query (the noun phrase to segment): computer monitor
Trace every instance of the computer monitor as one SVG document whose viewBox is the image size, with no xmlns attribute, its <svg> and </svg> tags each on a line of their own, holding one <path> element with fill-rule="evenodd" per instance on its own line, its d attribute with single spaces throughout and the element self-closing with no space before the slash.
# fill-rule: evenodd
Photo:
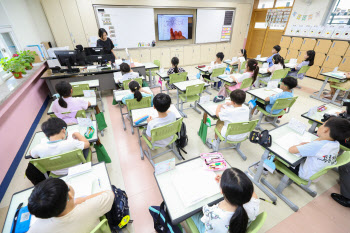
<svg viewBox="0 0 350 233">
<path fill-rule="evenodd" d="M 61 66 L 66 66 L 69 68 L 66 70 L 68 73 L 72 73 L 79 72 L 79 69 L 75 68 L 72 68 L 72 66 L 75 66 L 77 61 L 77 51 L 73 50 L 62 50 L 58 51 L 54 51 L 55 54 Z"/>
<path fill-rule="evenodd" d="M 104 50 L 102 47 L 85 47 L 84 49 L 86 57 L 87 62 L 97 62 L 101 65 L 99 66 L 105 66 L 105 64 L 109 61 L 113 61 L 114 57 L 112 53 L 109 51 Z"/>
<path fill-rule="evenodd" d="M 86 47 L 84 48 L 85 54 L 86 56 L 97 55 L 102 55 L 106 53 L 102 47 Z"/>
</svg>

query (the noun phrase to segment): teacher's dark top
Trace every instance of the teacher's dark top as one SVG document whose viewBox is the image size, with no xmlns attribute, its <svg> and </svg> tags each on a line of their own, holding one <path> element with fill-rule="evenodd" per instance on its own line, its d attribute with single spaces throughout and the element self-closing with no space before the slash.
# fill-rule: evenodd
<svg viewBox="0 0 350 233">
<path fill-rule="evenodd" d="M 104 41 L 100 39 L 97 40 L 97 47 L 103 47 L 103 49 L 107 51 L 113 55 L 114 59 L 113 58 L 112 62 L 115 62 L 115 58 L 114 55 L 111 51 L 114 47 L 114 45 L 110 38 L 106 38 L 108 39 L 105 41 Z"/>
</svg>

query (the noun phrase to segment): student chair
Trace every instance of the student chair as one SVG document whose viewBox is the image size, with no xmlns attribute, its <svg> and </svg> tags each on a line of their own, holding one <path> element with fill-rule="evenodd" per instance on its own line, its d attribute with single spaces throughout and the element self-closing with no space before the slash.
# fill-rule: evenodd
<svg viewBox="0 0 350 233">
<path fill-rule="evenodd" d="M 152 97 L 148 96 L 150 97 L 143 97 L 138 103 L 137 99 L 128 99 L 126 100 L 126 104 L 128 112 L 130 118 L 130 122 L 131 126 L 132 134 L 134 134 L 133 123 L 131 112 L 132 110 L 137 109 L 151 107 L 152 103 Z"/>
<path fill-rule="evenodd" d="M 311 196 L 314 197 L 317 195 L 317 192 L 310 189 L 310 184 L 321 176 L 325 174 L 332 169 L 337 168 L 350 162 L 350 152 L 348 151 L 337 157 L 337 164 L 329 166 L 316 173 L 307 180 L 301 178 L 290 170 L 287 167 L 284 162 L 283 162 L 276 156 L 277 160 L 275 162 L 276 168 L 284 174 L 284 175 L 276 189 L 274 186 L 273 186 L 263 178 L 261 178 L 261 182 L 266 186 L 285 202 L 292 210 L 296 212 L 300 208 L 283 195 L 283 190 L 293 183 L 293 182 L 299 186 Z"/>
<path fill-rule="evenodd" d="M 242 62 L 240 69 L 238 72 L 241 73 L 243 73 L 243 70 L 247 69 L 246 68 L 247 61 L 243 61 L 245 62 Z"/>
<path fill-rule="evenodd" d="M 222 135 L 217 128 L 214 129 L 215 133 L 218 137 L 217 142 L 218 140 L 218 143 L 217 148 L 212 148 L 215 152 L 219 151 L 220 143 L 222 141 L 226 143 L 233 144 L 233 146 L 224 148 L 221 148 L 221 150 L 228 149 L 236 149 L 238 153 L 242 158 L 244 160 L 248 159 L 247 158 L 244 153 L 240 150 L 240 147 L 241 143 L 249 138 L 249 134 L 242 140 L 240 141 L 231 141 L 226 138 L 230 135 L 237 135 L 245 133 L 249 133 L 255 129 L 256 126 L 258 122 L 258 120 L 254 120 L 254 121 L 243 122 L 233 123 L 228 124 L 226 135 Z"/>
<path fill-rule="evenodd" d="M 155 77 L 157 75 L 156 72 L 159 71 L 159 68 L 154 68 L 152 70 L 151 68 L 151 73 L 152 77 Z M 154 64 L 158 66 L 159 67 L 160 67 L 160 60 L 154 60 L 153 63 Z M 149 72 L 146 72 L 146 76 L 149 76 Z"/>
<path fill-rule="evenodd" d="M 178 133 L 180 132 L 183 119 L 182 117 L 174 122 L 160 127 L 155 128 L 151 130 L 151 141 L 148 140 L 147 136 L 144 132 L 141 137 L 143 138 L 146 143 L 147 147 L 147 151 L 142 149 L 142 146 L 141 141 L 139 136 L 139 143 L 141 151 L 141 158 L 143 161 L 144 157 L 144 153 L 154 168 L 155 164 L 152 160 L 168 152 L 172 151 L 179 160 L 182 160 L 182 156 L 180 155 L 176 149 L 175 142 L 178 138 Z M 153 143 L 156 141 L 162 140 L 167 138 L 173 136 L 173 138 L 167 146 L 169 149 L 153 156 L 152 155 L 151 150 L 155 150 L 161 148 L 159 147 L 154 147 Z"/>
<path fill-rule="evenodd" d="M 287 68 L 283 69 L 274 71 L 274 74 L 273 72 L 272 76 L 269 81 L 268 80 L 267 82 L 263 80 L 259 80 L 259 84 L 264 84 L 262 85 L 267 86 L 268 83 L 270 81 L 281 80 L 285 78 L 287 75 L 289 71 L 290 73 L 290 68 Z"/>
<path fill-rule="evenodd" d="M 265 223 L 267 217 L 267 213 L 266 212 L 262 212 L 257 216 L 255 220 L 251 222 L 251 223 L 248 227 L 246 232 L 249 233 L 257 233 Z M 185 221 L 189 228 L 191 232 L 192 233 L 199 233 L 199 231 L 192 218 L 189 218 L 185 220 Z"/>
<path fill-rule="evenodd" d="M 141 88 L 142 86 L 142 78 L 134 78 L 136 79 L 124 80 L 123 83 L 123 89 L 125 90 L 129 90 L 129 83 L 132 81 L 137 81 L 140 85 Z"/>
<path fill-rule="evenodd" d="M 72 91 L 73 89 L 72 96 L 72 97 L 83 96 L 84 96 L 83 90 L 90 90 L 89 85 L 90 84 L 87 84 L 83 83 L 85 84 L 72 85 Z"/>
<path fill-rule="evenodd" d="M 183 112 L 183 103 L 186 102 L 194 102 L 194 105 L 191 104 L 190 107 L 200 114 L 202 112 L 198 109 L 197 108 L 197 104 L 204 89 L 204 83 L 195 85 L 187 86 L 186 88 L 186 92 L 182 94 L 179 94 L 179 97 L 181 101 L 181 112 Z"/>
<path fill-rule="evenodd" d="M 299 71 L 298 70 L 297 77 L 295 78 L 302 79 L 303 79 L 306 72 L 309 70 L 310 66 L 306 65 L 304 67 L 303 65 Z"/>
<path fill-rule="evenodd" d="M 258 109 L 261 113 L 259 119 L 259 121 L 256 127 L 257 130 L 261 130 L 261 131 L 265 130 L 260 126 L 263 124 L 271 124 L 275 126 L 276 127 L 278 127 L 277 123 L 278 117 L 283 115 L 289 112 L 291 107 L 292 107 L 298 97 L 296 96 L 294 97 L 289 98 L 285 98 L 277 99 L 276 101 L 272 107 L 271 112 L 267 112 L 266 110 L 261 108 L 258 105 L 257 107 L 257 111 Z M 262 123 L 263 117 L 266 116 L 272 117 L 274 118 L 273 121 L 269 121 Z M 277 114 L 272 114 L 273 110 L 275 110 L 276 109 L 283 109 Z M 287 110 L 287 111 L 285 110 L 286 108 Z"/>
<path fill-rule="evenodd" d="M 243 80 L 241 85 L 240 88 L 242 90 L 247 88 L 251 88 L 253 83 L 253 78 L 248 78 Z M 227 91 L 228 95 L 232 92 L 231 91 L 229 88 L 226 88 L 226 93 Z"/>
<path fill-rule="evenodd" d="M 100 218 L 100 223 L 89 233 L 111 233 L 110 227 L 109 227 L 107 218 L 104 216 Z"/>
<path fill-rule="evenodd" d="M 91 162 L 92 153 L 90 149 L 89 150 L 86 160 L 83 154 L 83 150 L 77 149 L 72 151 L 57 155 L 44 158 L 32 159 L 30 161 L 36 168 L 44 174 L 46 178 L 52 177 L 56 178 L 60 177 L 50 172 L 50 173 L 49 177 L 47 174 L 48 171 L 53 171 L 71 167 L 77 165 L 81 163 Z"/>
<path fill-rule="evenodd" d="M 211 88 L 212 86 L 212 84 L 217 82 L 212 80 L 211 79 L 210 77 L 217 77 L 223 74 L 224 74 L 226 67 L 222 67 L 224 68 L 219 68 L 213 69 L 213 72 L 212 73 L 209 78 L 203 78 L 206 82 L 211 84 Z M 217 85 L 216 89 L 218 92 L 219 88 L 218 85 Z"/>
<path fill-rule="evenodd" d="M 342 98 L 345 99 L 347 98 L 350 91 L 350 89 L 348 89 L 334 85 L 330 85 L 331 87 L 336 89 L 336 91 L 331 101 L 331 103 L 336 105 L 338 106 L 342 106 L 342 104 L 337 102 L 336 101 L 340 91 L 344 91 L 345 93 L 344 97 Z M 334 82 L 339 82 L 339 80 L 334 80 Z"/>
<path fill-rule="evenodd" d="M 79 118 L 87 118 L 85 110 L 80 110 L 76 112 L 75 118 L 81 117 Z M 50 114 L 50 117 L 56 118 L 58 117 L 54 114 Z M 72 112 L 65 112 L 60 114 L 62 114 L 62 115 L 66 114 L 70 114 Z"/>
<path fill-rule="evenodd" d="M 169 75 L 169 85 L 168 84 L 167 82 L 165 86 L 166 87 L 167 93 L 168 95 L 169 93 L 169 89 L 171 89 L 170 86 L 168 86 L 175 83 L 180 82 L 188 80 L 187 79 L 188 72 L 184 72 L 180 73 L 174 73 Z"/>
</svg>

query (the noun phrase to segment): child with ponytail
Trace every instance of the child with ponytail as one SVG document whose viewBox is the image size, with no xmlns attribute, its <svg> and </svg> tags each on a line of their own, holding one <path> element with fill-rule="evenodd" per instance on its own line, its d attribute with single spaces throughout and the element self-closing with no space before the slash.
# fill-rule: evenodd
<svg viewBox="0 0 350 233">
<path fill-rule="evenodd" d="M 254 188 L 252 183 L 245 173 L 236 168 L 229 168 L 224 171 L 222 175 L 218 175 L 216 179 L 220 184 L 221 191 L 225 199 L 218 204 L 210 207 L 206 205 L 203 208 L 203 213 L 195 214 L 192 218 L 200 233 L 212 233 L 217 232 L 228 233 L 245 233 L 248 226 L 255 219 L 259 212 L 259 207 L 260 201 L 254 192 Z"/>
<path fill-rule="evenodd" d="M 182 67 L 178 67 L 179 63 L 179 59 L 177 57 L 173 57 L 171 60 L 172 67 L 167 71 L 167 73 L 168 75 L 176 73 L 181 73 L 186 72 Z M 172 83 L 170 86 L 169 81 L 167 83 L 168 89 L 175 89 L 175 87 Z M 188 78 L 187 79 L 188 81 Z"/>
<path fill-rule="evenodd" d="M 77 123 L 77 119 L 75 117 L 77 111 L 84 110 L 91 106 L 91 103 L 81 98 L 76 98 L 72 97 L 72 91 L 73 93 L 72 87 L 69 83 L 65 81 L 61 81 L 55 85 L 55 87 L 57 94 L 53 95 L 57 97 L 57 99 L 53 102 L 52 106 L 52 110 L 57 117 L 62 119 L 68 124 L 73 124 Z M 66 112 L 70 112 L 70 114 L 61 114 L 64 113 L 68 113 Z"/>
<path fill-rule="evenodd" d="M 236 64 L 238 64 L 237 72 L 238 71 L 242 70 L 241 69 L 241 66 L 243 62 L 247 60 L 247 50 L 245 49 L 240 49 L 240 51 L 238 53 L 238 57 L 237 61 L 231 63 L 231 67 L 232 66 Z M 231 74 L 235 71 L 234 70 L 232 67 Z"/>
<path fill-rule="evenodd" d="M 152 107 L 153 105 L 153 93 L 148 91 L 144 90 L 137 81 L 131 81 L 129 84 L 129 88 L 132 93 L 129 94 L 123 97 L 122 100 L 123 104 L 126 104 L 126 100 L 128 99 L 132 99 L 136 98 L 139 103 L 141 101 L 143 97 L 147 97 L 151 96 L 152 100 Z"/>
<path fill-rule="evenodd" d="M 290 76 L 297 77 L 297 74 L 301 68 L 301 67 L 306 66 L 312 66 L 314 64 L 315 52 L 314 50 L 309 50 L 305 53 L 304 58 L 305 60 L 301 62 L 302 63 L 296 65 L 295 68 L 292 69 L 291 72 L 289 72 L 287 76 Z"/>
<path fill-rule="evenodd" d="M 258 62 L 254 59 L 249 59 L 247 63 L 246 68 L 243 74 L 236 74 L 230 75 L 230 78 L 237 84 L 230 86 L 226 84 L 221 88 L 218 94 L 218 95 L 222 95 L 226 97 L 228 96 L 228 92 L 227 94 L 226 89 L 227 88 L 231 91 L 233 91 L 237 89 L 240 89 L 241 86 L 243 81 L 244 80 L 248 78 L 253 78 L 253 83 L 256 81 L 259 70 Z M 243 90 L 245 91 L 249 89 L 247 88 Z"/>
</svg>

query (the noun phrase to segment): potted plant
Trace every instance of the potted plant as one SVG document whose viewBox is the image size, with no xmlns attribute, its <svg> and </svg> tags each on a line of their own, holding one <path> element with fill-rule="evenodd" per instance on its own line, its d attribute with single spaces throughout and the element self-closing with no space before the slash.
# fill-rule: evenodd
<svg viewBox="0 0 350 233">
<path fill-rule="evenodd" d="M 13 76 L 17 79 L 19 79 L 23 77 L 22 74 L 26 74 L 25 67 L 24 65 L 17 56 L 11 58 L 10 59 L 6 57 L 1 59 L 0 63 L 3 68 L 3 70 L 8 72 L 12 72 Z"/>
<path fill-rule="evenodd" d="M 21 51 L 17 54 L 18 58 L 25 67 L 26 70 L 31 70 L 33 66 L 32 65 L 35 59 L 36 52 L 28 50 L 26 51 Z M 15 53 L 14 56 L 16 55 Z"/>
</svg>

